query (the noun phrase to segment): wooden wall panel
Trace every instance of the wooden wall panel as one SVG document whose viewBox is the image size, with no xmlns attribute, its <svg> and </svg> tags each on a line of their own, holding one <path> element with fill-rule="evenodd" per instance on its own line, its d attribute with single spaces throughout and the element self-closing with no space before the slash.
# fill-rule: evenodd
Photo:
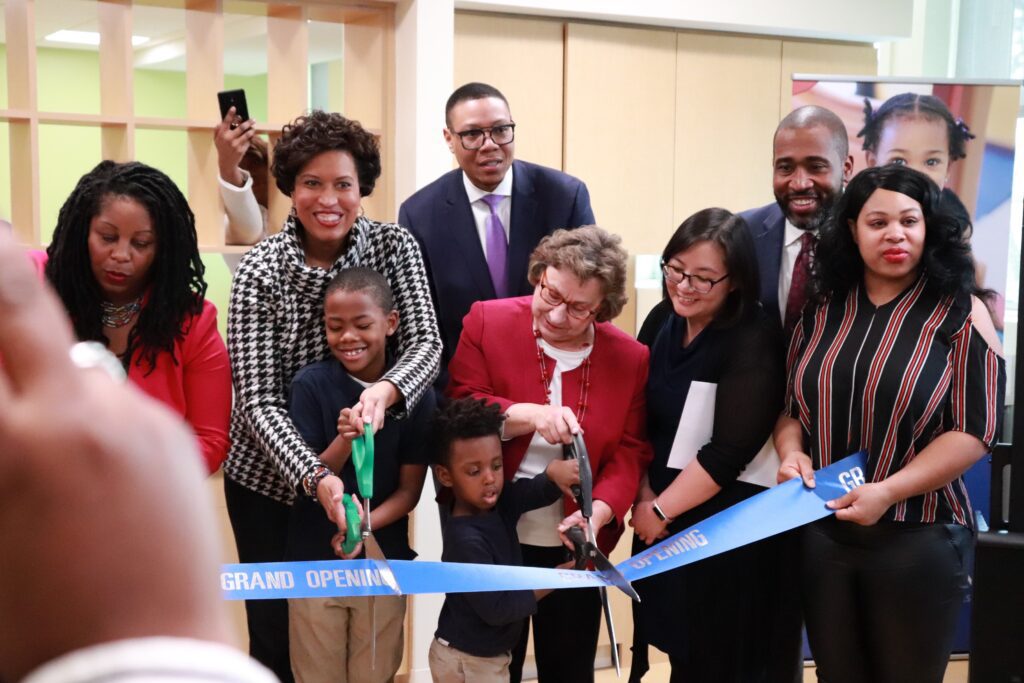
<svg viewBox="0 0 1024 683">
<path fill-rule="evenodd" d="M 97 5 L 97 14 L 101 37 L 99 49 L 100 67 L 101 113 L 105 119 L 124 119 L 124 123 L 109 123 L 102 126 L 102 158 L 123 162 L 135 159 L 132 126 L 129 122 L 133 114 L 133 55 L 131 43 L 132 14 L 130 0 L 101 0 Z"/>
<path fill-rule="evenodd" d="M 563 82 L 564 24 L 560 21 L 456 12 L 455 31 L 453 89 L 467 82 L 478 81 L 489 83 L 500 90 L 508 99 L 512 115 L 517 125 L 515 147 L 515 157 L 555 168 L 563 168 Z M 438 144 L 443 144 L 442 132 L 438 130 Z"/>
<path fill-rule="evenodd" d="M 36 55 L 34 36 L 34 3 L 30 0 L 9 0 L 4 7 L 6 32 L 8 107 L 23 114 L 25 118 L 9 119 L 9 144 L 10 154 L 9 167 L 11 207 L 0 207 L 10 218 L 16 238 L 22 243 L 36 245 L 40 244 L 40 205 L 38 139 L 38 120 L 35 115 L 37 102 Z"/>
<path fill-rule="evenodd" d="M 735 212 L 769 203 L 772 199 L 771 181 L 772 150 L 771 141 L 780 113 L 777 95 L 780 85 L 782 42 L 778 39 L 721 36 L 708 33 L 680 32 L 677 52 L 674 214 L 672 224 L 657 231 L 663 240 L 655 246 L 658 254 L 676 226 L 695 211 L 712 206 L 720 206 Z"/>
<path fill-rule="evenodd" d="M 393 69 L 389 50 L 390 26 L 390 15 L 376 14 L 356 22 L 346 24 L 344 30 L 344 115 L 359 121 L 365 128 L 380 132 L 382 172 L 373 194 L 362 201 L 366 215 L 377 220 L 395 220 L 393 194 L 394 156 L 386 144 L 393 137 L 386 133 L 390 129 L 389 114 L 392 108 L 390 98 Z"/>
<path fill-rule="evenodd" d="M 186 109 L 189 119 L 217 122 L 219 115 L 216 93 L 223 88 L 223 67 L 224 33 L 221 0 L 187 0 L 185 16 L 186 36 Z M 224 245 L 224 227 L 217 181 L 218 175 L 216 151 L 211 131 L 207 129 L 188 130 L 188 199 L 195 215 L 199 244 L 220 246 Z"/>
<path fill-rule="evenodd" d="M 625 248 L 632 254 L 659 252 L 673 225 L 675 106 L 677 32 L 669 30 L 643 29 L 572 23 L 567 30 L 565 80 L 565 171 L 583 179 L 588 185 L 597 222 L 603 227 L 622 236 Z M 632 300 L 615 323 L 631 334 L 634 330 L 635 304 Z"/>
</svg>

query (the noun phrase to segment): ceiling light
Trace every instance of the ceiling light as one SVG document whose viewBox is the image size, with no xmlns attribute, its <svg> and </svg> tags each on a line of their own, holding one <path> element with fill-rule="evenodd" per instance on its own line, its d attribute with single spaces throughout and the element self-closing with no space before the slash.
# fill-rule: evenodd
<svg viewBox="0 0 1024 683">
<path fill-rule="evenodd" d="M 98 46 L 100 42 L 100 36 L 98 32 L 69 30 L 60 30 L 45 36 L 44 39 L 51 42 Z M 150 37 L 132 35 L 131 40 L 133 47 L 144 44 L 150 40 Z"/>
</svg>

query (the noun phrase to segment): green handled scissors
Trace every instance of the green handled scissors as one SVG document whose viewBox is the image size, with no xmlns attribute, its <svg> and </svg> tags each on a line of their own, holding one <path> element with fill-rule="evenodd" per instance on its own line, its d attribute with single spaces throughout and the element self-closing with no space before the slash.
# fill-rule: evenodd
<svg viewBox="0 0 1024 683">
<path fill-rule="evenodd" d="M 386 558 L 372 533 L 371 512 L 371 501 L 374 491 L 374 440 L 373 429 L 370 424 L 364 424 L 364 434 L 352 441 L 352 459 L 356 472 L 357 485 L 364 502 L 364 514 L 358 537 L 363 542 L 366 558 L 372 561 L 383 582 L 391 588 L 397 595 L 401 595 L 401 591 Z M 371 630 L 371 668 L 375 668 L 376 643 L 375 620 L 375 597 L 370 595 Z M 349 520 L 349 531 L 345 538 L 347 544 L 349 537 L 356 538 Z"/>
</svg>

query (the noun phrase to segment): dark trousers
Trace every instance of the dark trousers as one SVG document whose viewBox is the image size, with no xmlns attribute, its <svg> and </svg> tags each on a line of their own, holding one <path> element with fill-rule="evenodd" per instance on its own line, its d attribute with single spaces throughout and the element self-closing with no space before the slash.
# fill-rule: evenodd
<svg viewBox="0 0 1024 683">
<path fill-rule="evenodd" d="M 244 563 L 265 562 L 279 562 L 284 560 L 290 511 L 290 507 L 244 487 L 225 476 L 225 499 L 240 562 Z M 250 600 L 245 603 L 251 656 L 268 668 L 284 683 L 294 682 L 289 657 L 287 600 Z"/>
<path fill-rule="evenodd" d="M 539 683 L 594 683 L 594 663 L 602 613 L 601 603 L 598 589 L 555 590 L 538 602 L 538 610 L 532 618 L 534 641 L 534 651 Z M 523 566 L 553 567 L 567 560 L 564 548 L 522 545 Z M 510 671 L 510 683 L 520 683 L 529 635 L 528 624 L 524 628 L 520 641 L 513 650 Z"/>
<path fill-rule="evenodd" d="M 971 531 L 959 525 L 881 523 L 867 527 L 829 519 L 804 527 L 801 556 L 802 599 L 809 641 L 820 681 L 827 683 L 941 683 L 952 646 L 956 619 L 968 584 L 968 560 L 971 549 Z"/>
</svg>

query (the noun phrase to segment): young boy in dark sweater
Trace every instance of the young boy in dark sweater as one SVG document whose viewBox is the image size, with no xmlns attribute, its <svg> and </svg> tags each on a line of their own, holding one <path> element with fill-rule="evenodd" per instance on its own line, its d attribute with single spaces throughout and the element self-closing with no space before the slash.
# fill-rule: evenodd
<svg viewBox="0 0 1024 683">
<path fill-rule="evenodd" d="M 346 495 L 359 494 L 355 470 L 350 458 L 355 431 L 348 418 L 363 389 L 382 377 L 392 362 L 386 344 L 400 324 L 390 288 L 385 277 L 366 267 L 344 269 L 328 284 L 324 305 L 324 321 L 331 358 L 302 368 L 292 380 L 288 411 L 298 431 L 325 464 L 342 478 Z M 405 596 L 388 596 L 375 598 L 375 634 L 370 634 L 370 601 L 363 597 L 289 600 L 290 661 L 297 680 L 309 683 L 344 681 L 355 683 L 381 683 L 392 680 L 403 655 Z M 429 431 L 435 408 L 434 396 L 429 390 L 405 420 L 391 420 L 374 438 L 374 486 L 371 517 L 375 537 L 387 559 L 409 559 L 416 557 L 408 542 L 408 515 L 419 500 L 427 468 Z M 331 540 L 339 530 L 316 501 L 299 495 L 292 508 L 285 559 L 294 561 L 336 559 Z M 371 662 L 371 639 L 376 638 L 376 662 Z M 360 545 L 347 558 L 362 557 Z"/>
<path fill-rule="evenodd" d="M 532 478 L 505 483 L 499 435 L 503 420 L 498 404 L 488 405 L 484 400 L 462 399 L 451 402 L 439 412 L 435 421 L 434 465 L 438 481 L 451 490 L 453 501 L 443 535 L 442 561 L 517 566 L 523 564 L 516 527 L 522 513 L 552 504 L 573 484 L 579 483 L 577 461 L 553 460 L 544 472 Z M 527 619 L 536 609 L 536 600 L 550 591 L 502 591 L 498 592 L 448 593 L 440 614 L 438 627 L 429 652 L 429 663 L 434 683 L 486 683 L 508 681 L 511 650 L 518 640 Z"/>
</svg>

